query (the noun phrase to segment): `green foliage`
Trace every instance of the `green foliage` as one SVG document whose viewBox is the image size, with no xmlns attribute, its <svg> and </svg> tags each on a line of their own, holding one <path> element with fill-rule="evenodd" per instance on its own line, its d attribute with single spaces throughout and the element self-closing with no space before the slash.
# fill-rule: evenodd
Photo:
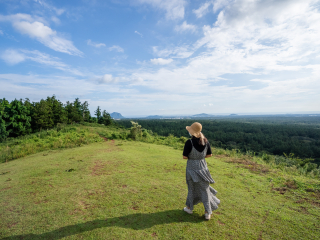
<svg viewBox="0 0 320 240">
<path fill-rule="evenodd" d="M 229 119 L 216 119 L 208 120 L 202 119 L 197 120 L 203 125 L 203 132 L 210 142 L 211 146 L 227 149 L 238 149 L 245 154 L 247 151 L 254 152 L 261 154 L 264 153 L 281 156 L 283 153 L 287 154 L 294 153 L 295 158 L 299 156 L 302 166 L 308 162 L 311 158 L 320 165 L 320 138 L 319 117 L 299 117 L 285 118 L 267 117 L 263 120 L 256 120 L 252 117 L 251 119 L 247 118 Z M 175 136 L 181 136 L 188 137 L 188 133 L 184 126 L 190 126 L 195 120 L 140 120 L 139 122 L 143 128 L 151 130 L 155 133 L 164 136 L 171 134 Z M 118 123 L 128 128 L 132 125 L 129 120 L 119 120 Z"/>
<path fill-rule="evenodd" d="M 109 113 L 107 112 L 105 111 L 107 110 L 103 110 L 101 119 L 101 123 L 105 125 L 106 126 L 110 125 L 114 122 L 113 121 Z"/>
<path fill-rule="evenodd" d="M 41 99 L 40 102 L 37 102 L 34 104 L 32 117 L 34 125 L 34 129 L 39 130 L 52 128 L 54 125 L 54 118 L 52 109 L 50 105 L 50 101 L 48 101 Z"/>
<path fill-rule="evenodd" d="M 89 105 L 87 101 L 85 101 L 85 102 L 81 104 L 81 110 L 83 121 L 87 122 L 89 121 L 91 116 L 90 117 L 90 112 L 88 107 Z"/>
<path fill-rule="evenodd" d="M 140 126 L 137 122 L 131 121 L 132 126 L 130 130 L 130 136 L 133 140 L 137 140 L 138 139 L 142 136 L 142 132 L 141 125 Z"/>
<path fill-rule="evenodd" d="M 54 129 L 42 131 L 22 137 L 12 138 L 7 139 L 6 141 L 0 144 L 0 162 L 5 162 L 39 152 L 46 150 L 52 149 L 67 148 L 78 147 L 84 144 L 88 144 L 94 142 L 101 142 L 102 140 L 97 134 L 88 128 L 86 128 L 79 126 L 74 127 L 69 125 L 69 126 L 62 124 L 58 124 L 58 128 Z"/>
<path fill-rule="evenodd" d="M 82 113 L 81 115 L 79 104 L 80 104 L 78 100 L 75 100 L 74 104 L 68 101 L 67 102 L 65 106 L 66 112 L 67 110 L 68 123 L 70 124 L 77 123 L 81 122 L 83 118 L 82 117 Z"/>
<path fill-rule="evenodd" d="M 80 98 L 76 98 L 73 104 L 74 107 L 77 114 L 77 115 L 82 116 L 82 105 L 79 99 Z"/>
<path fill-rule="evenodd" d="M 0 99 L 0 142 L 7 138 L 7 137 L 9 134 L 6 129 L 6 124 L 5 119 L 7 116 L 5 109 L 9 106 L 9 102 L 4 98 L 2 99 Z"/>
<path fill-rule="evenodd" d="M 7 137 L 15 137 L 46 129 L 50 129 L 58 125 L 65 126 L 64 124 L 89 123 L 98 123 L 106 126 L 111 125 L 117 125 L 110 116 L 110 114 L 105 110 L 101 113 L 100 106 L 95 114 L 99 114 L 97 118 L 91 117 L 90 112 L 88 107 L 89 105 L 87 101 L 81 103 L 78 97 L 72 102 L 68 101 L 65 105 L 61 102 L 53 95 L 52 97 L 48 97 L 44 100 L 43 98 L 38 102 L 31 103 L 28 98 L 19 101 L 15 100 L 10 103 L 4 99 L 0 99 L 0 142 L 4 141 Z"/>
<path fill-rule="evenodd" d="M 10 137 L 14 137 L 27 134 L 31 132 L 32 131 L 31 126 L 31 120 L 30 113 L 26 106 L 23 105 L 22 101 L 15 99 L 9 105 L 5 106 L 5 110 L 4 108 L 5 114 L 4 119 L 6 123 L 6 130 L 9 134 Z"/>
<path fill-rule="evenodd" d="M 58 100 L 57 100 L 55 96 L 51 96 L 53 97 L 47 97 L 46 101 L 50 107 L 52 111 L 52 119 L 55 126 L 59 123 L 67 123 L 68 119 L 67 117 L 67 113 L 62 103 Z"/>
<path fill-rule="evenodd" d="M 95 112 L 95 117 L 96 115 L 97 122 L 101 124 L 102 123 L 101 114 L 101 110 L 99 106 L 98 106 Z"/>
</svg>

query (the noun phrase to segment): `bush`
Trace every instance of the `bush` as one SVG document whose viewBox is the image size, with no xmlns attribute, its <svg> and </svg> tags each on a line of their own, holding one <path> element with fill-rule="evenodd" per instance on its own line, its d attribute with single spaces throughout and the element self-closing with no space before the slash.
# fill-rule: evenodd
<svg viewBox="0 0 320 240">
<path fill-rule="evenodd" d="M 131 121 L 132 125 L 133 125 L 130 130 L 130 137 L 134 140 L 136 140 L 142 136 L 142 132 L 141 125 L 140 125 L 136 122 Z"/>
<path fill-rule="evenodd" d="M 263 161 L 264 161 L 268 163 L 270 163 L 274 158 L 274 157 L 265 153 L 263 153 L 261 157 Z"/>
<path fill-rule="evenodd" d="M 39 152 L 50 149 L 64 148 L 68 148 L 80 146 L 83 144 L 89 144 L 89 143 L 102 141 L 98 134 L 92 133 L 87 129 L 83 129 L 75 127 L 65 127 L 59 131 L 54 129 L 46 131 L 43 131 L 33 134 L 22 137 L 15 138 L 13 139 L 11 138 L 4 142 L 0 146 L 0 162 L 4 162 L 8 161 L 31 154 Z"/>
</svg>

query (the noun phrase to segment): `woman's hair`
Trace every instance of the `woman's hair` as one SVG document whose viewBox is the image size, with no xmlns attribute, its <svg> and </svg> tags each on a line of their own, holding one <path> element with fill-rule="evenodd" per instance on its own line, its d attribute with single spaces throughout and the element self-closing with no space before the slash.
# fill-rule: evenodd
<svg viewBox="0 0 320 240">
<path fill-rule="evenodd" d="M 201 131 L 200 134 L 199 144 L 204 146 L 208 141 L 207 139 Z"/>
</svg>

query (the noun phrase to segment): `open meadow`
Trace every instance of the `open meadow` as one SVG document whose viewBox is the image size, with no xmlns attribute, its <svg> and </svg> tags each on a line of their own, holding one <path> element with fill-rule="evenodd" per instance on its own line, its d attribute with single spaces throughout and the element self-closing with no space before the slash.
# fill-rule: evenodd
<svg viewBox="0 0 320 240">
<path fill-rule="evenodd" d="M 216 183 L 212 185 L 218 192 L 217 196 L 221 201 L 219 209 L 214 212 L 211 220 L 206 222 L 203 216 L 204 212 L 202 204 L 196 205 L 193 216 L 182 211 L 187 195 L 187 187 L 185 179 L 186 160 L 182 160 L 182 150 L 167 146 L 128 140 L 105 140 L 75 148 L 47 150 L 4 163 L 0 163 L 0 239 L 7 239 L 170 239 L 320 239 L 320 180 L 297 174 L 293 175 L 265 164 L 257 158 L 234 152 L 227 152 L 220 149 L 214 149 L 214 156 L 207 159 L 208 167 Z"/>
</svg>

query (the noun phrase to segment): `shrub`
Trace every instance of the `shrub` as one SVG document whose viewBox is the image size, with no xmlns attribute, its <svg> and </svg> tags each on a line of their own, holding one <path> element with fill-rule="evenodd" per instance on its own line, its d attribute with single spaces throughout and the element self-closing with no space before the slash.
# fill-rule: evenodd
<svg viewBox="0 0 320 240">
<path fill-rule="evenodd" d="M 131 121 L 132 125 L 133 125 L 130 130 L 130 136 L 133 140 L 137 140 L 138 138 L 142 136 L 142 132 L 141 125 L 140 125 L 136 122 Z"/>
</svg>

